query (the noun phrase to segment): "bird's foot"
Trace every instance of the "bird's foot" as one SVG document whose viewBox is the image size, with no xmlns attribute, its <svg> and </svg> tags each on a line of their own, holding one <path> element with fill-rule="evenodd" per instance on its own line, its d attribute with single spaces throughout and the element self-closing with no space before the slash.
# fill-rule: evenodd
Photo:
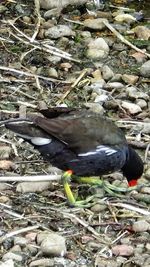
<svg viewBox="0 0 150 267">
<path fill-rule="evenodd" d="M 85 199 L 86 200 L 81 200 L 77 201 L 74 196 L 72 192 L 69 184 L 72 178 L 72 171 L 70 170 L 68 171 L 66 171 L 62 176 L 62 180 L 65 192 L 68 202 L 71 207 L 77 207 L 84 208 L 92 206 L 90 202 L 94 199 L 95 196 L 90 196 Z M 84 178 L 86 179 L 86 177 L 83 177 L 82 183 L 89 183 L 85 181 Z M 74 176 L 73 175 L 73 180 L 75 177 L 75 180 L 79 178 Z M 92 177 L 91 180 L 92 182 Z M 94 185 L 94 180 L 93 183 Z M 88 177 L 87 179 L 89 179 Z M 82 177 L 81 178 L 82 180 Z"/>
</svg>

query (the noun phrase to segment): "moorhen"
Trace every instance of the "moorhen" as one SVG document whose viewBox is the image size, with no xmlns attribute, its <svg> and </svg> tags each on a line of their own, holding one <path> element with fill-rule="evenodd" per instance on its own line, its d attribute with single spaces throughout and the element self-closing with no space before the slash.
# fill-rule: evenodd
<svg viewBox="0 0 150 267">
<path fill-rule="evenodd" d="M 25 140 L 34 146 L 41 154 L 45 158 L 52 164 L 65 172 L 62 179 L 67 197 L 71 205 L 76 203 L 68 183 L 72 174 L 78 177 L 77 179 L 83 182 L 94 184 L 99 180 L 88 176 L 98 176 L 119 170 L 121 170 L 127 179 L 129 186 L 136 186 L 138 178 L 140 178 L 143 172 L 143 162 L 137 153 L 128 145 L 123 131 L 114 124 L 110 119 L 103 117 L 99 114 L 86 110 L 77 110 L 69 108 L 56 107 L 39 111 L 44 115 L 42 116 L 34 116 L 29 119 L 19 119 L 5 123 L 5 126 L 16 133 Z"/>
</svg>

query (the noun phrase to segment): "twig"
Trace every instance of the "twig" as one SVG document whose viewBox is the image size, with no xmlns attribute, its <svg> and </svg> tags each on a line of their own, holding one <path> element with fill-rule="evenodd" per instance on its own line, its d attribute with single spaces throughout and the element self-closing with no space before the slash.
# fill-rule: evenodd
<svg viewBox="0 0 150 267">
<path fill-rule="evenodd" d="M 29 182 L 34 182 L 49 181 L 57 181 L 61 180 L 61 175 L 34 175 L 36 176 L 32 175 L 34 176 L 4 176 L 6 177 L 2 176 L 0 177 L 0 181 L 3 182 L 20 182 L 24 181 Z"/>
<path fill-rule="evenodd" d="M 150 144 L 148 144 L 145 151 L 144 162 L 148 161 L 147 160 L 148 154 L 148 152 L 150 148 Z"/>
<path fill-rule="evenodd" d="M 35 8 L 35 15 L 37 16 L 37 20 L 36 29 L 31 39 L 31 42 L 35 42 L 34 41 L 39 31 L 41 20 L 40 9 L 40 5 L 39 0 L 34 0 Z"/>
<path fill-rule="evenodd" d="M 41 226 L 39 225 L 40 224 L 28 227 L 18 230 L 7 233 L 5 236 L 0 237 L 0 244 L 5 241 L 5 240 L 9 238 L 17 235 L 20 234 L 27 232 L 32 231 L 39 228 Z"/>
<path fill-rule="evenodd" d="M 146 216 L 150 215 L 150 212 L 147 210 L 145 210 L 141 208 L 133 206 L 129 204 L 123 203 L 111 203 L 112 206 L 121 207 L 129 210 L 133 210 L 132 211 L 140 213 L 144 215 L 148 215 Z"/>
<path fill-rule="evenodd" d="M 68 95 L 75 86 L 76 86 L 86 73 L 87 71 L 87 69 L 83 70 L 79 76 L 67 91 L 60 100 L 57 101 L 57 105 L 59 105 Z"/>
<path fill-rule="evenodd" d="M 26 72 L 12 68 L 7 67 L 3 66 L 0 66 L 0 70 L 8 71 L 16 73 L 19 75 L 22 75 L 34 78 L 37 77 L 37 78 L 49 81 L 63 83 L 68 83 L 66 84 L 70 83 L 65 81 L 59 80 L 52 78 L 47 77 L 34 74 L 30 73 L 31 72 Z"/>
<path fill-rule="evenodd" d="M 142 50 L 137 47 L 127 40 L 116 30 L 112 27 L 112 25 L 108 24 L 110 23 L 105 21 L 105 19 L 103 22 L 107 28 L 115 34 L 115 36 L 116 36 L 124 43 L 129 46 L 133 49 L 141 53 L 146 55 L 146 56 L 150 58 L 150 54 L 149 54 Z"/>
</svg>

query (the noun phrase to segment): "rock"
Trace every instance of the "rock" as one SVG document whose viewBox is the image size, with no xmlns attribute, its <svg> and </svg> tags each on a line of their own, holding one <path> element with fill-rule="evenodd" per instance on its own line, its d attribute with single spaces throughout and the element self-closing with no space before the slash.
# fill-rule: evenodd
<svg viewBox="0 0 150 267">
<path fill-rule="evenodd" d="M 137 26 L 131 30 L 136 34 L 136 35 L 138 39 L 143 40 L 149 40 L 150 36 L 150 29 L 145 26 L 139 26 L 141 25 Z"/>
<path fill-rule="evenodd" d="M 135 103 L 142 109 L 147 108 L 147 102 L 143 99 L 137 99 Z"/>
<path fill-rule="evenodd" d="M 113 247 L 112 248 L 112 253 L 116 256 L 120 255 L 121 256 L 129 256 L 133 255 L 134 250 L 132 246 L 130 246 L 123 244 L 125 245 L 117 245 Z"/>
<path fill-rule="evenodd" d="M 14 237 L 14 245 L 18 245 L 22 247 L 24 247 L 28 242 L 28 240 L 26 238 L 22 237 L 16 237 L 18 236 Z"/>
<path fill-rule="evenodd" d="M 0 143 L 0 159 L 8 159 L 10 155 L 12 149 L 11 148 L 9 145 L 7 145 Z"/>
<path fill-rule="evenodd" d="M 122 77 L 122 79 L 125 83 L 130 84 L 136 84 L 137 80 L 138 82 L 139 77 L 134 75 L 123 74 Z"/>
<path fill-rule="evenodd" d="M 55 68 L 51 68 L 53 67 L 49 68 L 48 67 L 47 74 L 49 77 L 58 78 L 58 73 Z"/>
<path fill-rule="evenodd" d="M 109 98 L 109 96 L 105 94 L 100 94 L 102 95 L 97 95 L 95 98 L 94 102 L 97 103 L 101 103 L 102 104 L 106 102 Z"/>
<path fill-rule="evenodd" d="M 150 168 L 148 168 L 145 173 L 145 177 L 149 180 L 150 180 Z"/>
<path fill-rule="evenodd" d="M 45 31 L 45 37 L 51 38 L 53 39 L 57 39 L 64 36 L 75 36 L 75 32 L 73 31 L 72 30 L 69 26 L 65 25 L 56 25 L 58 26 L 54 26 Z"/>
<path fill-rule="evenodd" d="M 41 258 L 41 259 L 34 260 L 30 262 L 29 267 L 41 267 L 39 266 L 46 267 L 50 267 L 57 266 L 54 264 L 54 260 L 52 259 L 45 258 Z"/>
<path fill-rule="evenodd" d="M 10 202 L 10 198 L 9 200 L 8 196 L 7 196 L 4 195 L 0 196 L 0 203 L 9 203 Z M 10 189 L 10 188 L 9 187 L 9 189 Z"/>
<path fill-rule="evenodd" d="M 125 109 L 131 114 L 136 114 L 142 111 L 142 109 L 136 104 L 125 101 L 122 101 L 122 102 L 121 106 Z"/>
<path fill-rule="evenodd" d="M 139 221 L 133 223 L 132 228 L 134 232 L 144 232 L 150 230 L 150 225 L 147 221 L 143 220 L 139 220 Z"/>
<path fill-rule="evenodd" d="M 60 0 L 62 1 L 58 0 L 54 0 L 56 1 L 50 0 L 41 0 L 39 1 L 40 3 L 40 7 L 47 10 L 54 8 L 62 8 L 68 5 L 81 5 L 86 3 L 88 1 L 86 0 Z"/>
<path fill-rule="evenodd" d="M 95 204 L 95 205 L 91 207 L 91 211 L 95 212 L 96 213 L 106 210 L 108 208 L 107 205 L 104 204 L 100 204 L 99 203 Z"/>
<path fill-rule="evenodd" d="M 120 89 L 124 88 L 124 85 L 122 83 L 118 82 L 109 82 L 103 87 L 106 89 L 110 89 L 108 90 L 115 89 Z"/>
<path fill-rule="evenodd" d="M 98 103 L 86 103 L 85 106 L 89 108 L 92 112 L 94 112 L 98 113 L 102 115 L 104 114 L 104 108 Z"/>
<path fill-rule="evenodd" d="M 92 80 L 92 84 L 94 82 L 95 83 L 100 81 L 103 80 L 102 77 L 100 69 L 96 69 L 95 71 L 91 73 L 94 78 Z"/>
<path fill-rule="evenodd" d="M 50 188 L 51 184 L 51 182 L 46 182 L 46 181 L 44 182 L 23 182 L 18 184 L 16 190 L 18 192 L 24 193 L 31 192 L 41 192 L 49 188 Z"/>
<path fill-rule="evenodd" d="M 115 73 L 111 70 L 109 66 L 105 65 L 104 65 L 101 70 L 102 72 L 103 79 L 106 81 L 108 81 L 113 78 L 114 74 Z"/>
<path fill-rule="evenodd" d="M 140 69 L 140 73 L 143 77 L 148 78 L 150 78 L 150 60 L 147 61 L 142 65 Z"/>
<path fill-rule="evenodd" d="M 54 64 L 56 64 L 60 62 L 61 61 L 61 57 L 57 56 L 47 56 L 47 60 Z"/>
<path fill-rule="evenodd" d="M 150 243 L 147 243 L 145 247 L 150 253 Z"/>
<path fill-rule="evenodd" d="M 130 238 L 128 237 L 124 238 L 123 237 L 120 241 L 122 245 L 123 244 L 127 245 L 131 244 Z"/>
<path fill-rule="evenodd" d="M 115 17 L 115 20 L 118 22 L 133 23 L 136 21 L 136 18 L 129 14 L 126 14 L 122 13 L 124 14 L 120 14 Z"/>
<path fill-rule="evenodd" d="M 68 71 L 71 67 L 72 69 L 72 64 L 68 63 L 70 62 L 65 62 L 63 63 L 62 64 L 61 62 L 60 67 L 66 71 Z"/>
<path fill-rule="evenodd" d="M 93 40 L 93 39 L 89 42 L 87 52 L 87 56 L 88 58 L 98 60 L 98 59 L 107 58 L 109 51 L 109 47 L 106 42 L 103 38 L 98 38 Z"/>
<path fill-rule="evenodd" d="M 120 74 L 114 74 L 114 75 L 111 80 L 110 82 L 121 82 L 122 80 L 122 75 Z"/>
<path fill-rule="evenodd" d="M 148 194 L 150 195 L 150 187 L 145 187 L 147 186 L 141 188 L 141 193 Z"/>
<path fill-rule="evenodd" d="M 102 18 L 99 18 L 95 19 L 87 19 L 83 22 L 84 26 L 90 29 L 99 30 L 101 30 L 107 27 L 105 25 L 103 22 L 105 22 L 103 21 L 108 22 L 107 19 Z"/>
<path fill-rule="evenodd" d="M 147 94 L 146 93 L 137 91 L 137 88 L 133 86 L 131 86 L 127 88 L 126 91 L 128 95 L 130 98 L 131 99 L 136 99 L 140 98 L 145 100 L 149 100 L 149 98 Z"/>
<path fill-rule="evenodd" d="M 5 254 L 4 255 L 2 258 L 4 260 L 9 260 L 9 259 L 19 262 L 21 262 L 23 259 L 22 255 L 19 255 L 19 253 L 8 252 Z"/>
<path fill-rule="evenodd" d="M 41 243 L 40 247 L 42 252 L 43 252 L 44 255 L 50 256 L 54 255 L 52 256 L 64 256 L 66 254 L 66 250 L 65 239 L 64 237 L 59 235 L 55 233 L 49 233 Z"/>
<path fill-rule="evenodd" d="M 10 260 L 7 260 L 3 263 L 0 264 L 0 267 L 14 267 L 15 265 L 14 266 L 14 261 L 12 259 L 8 259 Z"/>
<path fill-rule="evenodd" d="M 88 31 L 83 31 L 80 33 L 81 37 L 82 37 L 86 39 L 92 38 L 91 37 L 91 33 Z"/>
</svg>

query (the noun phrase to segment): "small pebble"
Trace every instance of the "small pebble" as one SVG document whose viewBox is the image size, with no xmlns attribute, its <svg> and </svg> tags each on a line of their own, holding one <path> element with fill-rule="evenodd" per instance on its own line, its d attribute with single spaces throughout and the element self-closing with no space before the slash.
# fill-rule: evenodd
<svg viewBox="0 0 150 267">
<path fill-rule="evenodd" d="M 129 256 L 133 255 L 134 250 L 132 246 L 130 246 L 123 244 L 125 245 L 117 245 L 113 247 L 112 248 L 112 253 L 116 256 L 120 255 L 121 256 Z"/>
<path fill-rule="evenodd" d="M 141 112 L 142 110 L 138 105 L 130 102 L 124 101 L 122 101 L 122 107 L 127 110 L 130 114 L 136 114 Z"/>
<path fill-rule="evenodd" d="M 144 232 L 150 229 L 150 225 L 147 221 L 143 220 L 139 220 L 139 221 L 133 223 L 132 228 L 134 232 Z"/>
</svg>

